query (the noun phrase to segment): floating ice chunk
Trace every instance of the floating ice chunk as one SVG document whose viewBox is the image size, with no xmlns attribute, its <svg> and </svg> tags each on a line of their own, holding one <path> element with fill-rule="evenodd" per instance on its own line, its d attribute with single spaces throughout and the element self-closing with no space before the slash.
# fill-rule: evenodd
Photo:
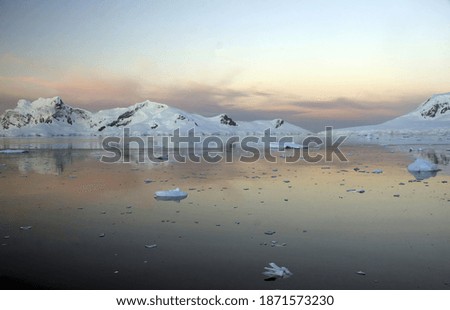
<svg viewBox="0 0 450 310">
<path fill-rule="evenodd" d="M 421 171 L 432 172 L 437 171 L 439 170 L 436 164 L 433 163 L 428 160 L 420 158 L 417 158 L 415 161 L 408 166 L 408 171 L 413 172 L 423 172 Z"/>
<path fill-rule="evenodd" d="M 347 192 L 363 193 L 365 193 L 365 190 L 363 189 L 348 189 Z"/>
<path fill-rule="evenodd" d="M 172 200 L 179 201 L 186 198 L 188 195 L 186 192 L 182 191 L 178 188 L 177 188 L 173 190 L 157 191 L 156 191 L 154 195 L 155 199 L 160 200 Z"/>
<path fill-rule="evenodd" d="M 145 248 L 151 249 L 152 248 L 156 248 L 157 246 L 157 244 L 153 244 L 149 245 L 145 245 Z"/>
<path fill-rule="evenodd" d="M 291 142 L 288 142 L 284 143 L 284 148 L 289 149 L 302 149 L 306 147 L 304 146 L 303 145 Z"/>
<path fill-rule="evenodd" d="M 7 149 L 5 150 L 0 150 L 0 153 L 5 154 L 13 154 L 28 153 L 28 151 L 27 150 L 13 149 Z"/>
<path fill-rule="evenodd" d="M 271 142 L 270 144 L 270 148 L 283 149 L 302 149 L 307 148 L 303 145 L 292 142 Z"/>
<path fill-rule="evenodd" d="M 264 234 L 268 235 L 272 235 L 276 233 L 275 231 L 267 230 L 269 231 L 265 231 Z"/>
<path fill-rule="evenodd" d="M 287 246 L 287 243 L 278 243 L 278 241 L 274 241 L 276 240 L 272 241 L 271 242 L 271 247 L 283 247 Z"/>
<path fill-rule="evenodd" d="M 268 264 L 271 267 L 264 267 L 265 270 L 262 274 L 270 278 L 288 278 L 294 274 L 285 267 L 280 267 L 274 263 L 272 262 Z"/>
<path fill-rule="evenodd" d="M 23 230 L 29 230 L 33 227 L 31 226 L 21 226 L 20 229 Z"/>
</svg>

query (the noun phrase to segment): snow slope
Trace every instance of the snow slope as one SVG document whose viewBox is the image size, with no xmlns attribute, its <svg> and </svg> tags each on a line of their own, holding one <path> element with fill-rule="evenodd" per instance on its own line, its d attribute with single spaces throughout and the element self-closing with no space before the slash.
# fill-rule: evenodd
<svg viewBox="0 0 450 310">
<path fill-rule="evenodd" d="M 164 104 L 147 101 L 135 104 L 126 108 L 114 108 L 93 113 L 83 109 L 75 108 L 65 104 L 59 97 L 45 99 L 41 98 L 32 102 L 25 100 L 19 100 L 16 108 L 6 111 L 0 118 L 0 136 L 91 136 L 122 135 L 124 127 L 129 129 L 132 136 L 147 135 L 153 136 L 171 134 L 177 129 L 184 133 L 191 129 L 195 129 L 196 134 L 211 135 L 237 135 L 260 134 L 269 127 L 274 134 L 287 134 L 306 135 L 311 133 L 300 127 L 288 123 L 280 119 L 247 122 L 235 121 L 225 114 L 212 117 L 206 117 L 195 114 L 191 114 L 179 109 Z"/>
<path fill-rule="evenodd" d="M 347 135 L 350 142 L 366 142 L 389 143 L 410 143 L 414 142 L 419 143 L 449 143 L 450 139 L 450 93 L 439 94 L 434 95 L 422 104 L 415 110 L 407 114 L 377 125 L 354 127 L 334 130 L 334 133 L 340 135 Z"/>
</svg>

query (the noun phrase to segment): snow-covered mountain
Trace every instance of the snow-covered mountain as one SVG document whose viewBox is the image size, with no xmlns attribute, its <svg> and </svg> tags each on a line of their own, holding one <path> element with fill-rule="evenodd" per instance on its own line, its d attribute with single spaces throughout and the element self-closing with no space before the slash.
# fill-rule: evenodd
<svg viewBox="0 0 450 310">
<path fill-rule="evenodd" d="M 383 142 L 390 142 L 395 143 L 404 140 L 413 140 L 424 143 L 431 142 L 439 142 L 448 143 L 450 140 L 450 93 L 435 94 L 423 103 L 415 110 L 407 114 L 377 125 L 353 127 L 334 130 L 334 134 L 347 135 L 352 142 L 381 140 Z"/>
<path fill-rule="evenodd" d="M 130 129 L 130 134 L 134 136 L 143 135 L 153 136 L 171 134 L 176 128 L 185 133 L 194 127 L 196 134 L 211 135 L 231 135 L 262 134 L 266 128 L 270 128 L 274 134 L 288 134 L 305 135 L 311 133 L 300 127 L 288 123 L 281 119 L 245 122 L 237 122 L 225 114 L 212 117 L 206 117 L 195 114 L 191 114 L 164 104 L 145 101 L 126 108 L 114 108 L 93 113 L 83 109 L 72 107 L 66 104 L 58 97 L 52 98 L 40 98 L 35 101 L 19 100 L 16 108 L 6 111 L 0 118 L 0 136 L 92 136 L 121 135 L 125 127 Z"/>
</svg>

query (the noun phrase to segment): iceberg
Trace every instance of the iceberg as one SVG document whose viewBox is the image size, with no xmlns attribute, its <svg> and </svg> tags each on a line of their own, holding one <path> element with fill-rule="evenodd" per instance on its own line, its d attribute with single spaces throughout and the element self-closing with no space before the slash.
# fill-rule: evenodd
<svg viewBox="0 0 450 310">
<path fill-rule="evenodd" d="M 171 190 L 160 191 L 156 191 L 154 195 L 155 199 L 160 200 L 164 200 L 171 201 L 169 200 L 179 201 L 186 198 L 188 195 L 186 192 L 182 191 L 178 188 Z"/>
<path fill-rule="evenodd" d="M 265 270 L 262 274 L 270 278 L 288 278 L 294 274 L 285 267 L 280 267 L 274 263 L 272 262 L 268 264 L 271 267 L 264 267 Z"/>
<path fill-rule="evenodd" d="M 422 180 L 427 179 L 433 177 L 435 177 L 440 169 L 438 169 L 437 165 L 425 159 L 418 158 L 417 160 L 412 163 L 408 166 L 408 171 L 418 180 Z"/>
</svg>

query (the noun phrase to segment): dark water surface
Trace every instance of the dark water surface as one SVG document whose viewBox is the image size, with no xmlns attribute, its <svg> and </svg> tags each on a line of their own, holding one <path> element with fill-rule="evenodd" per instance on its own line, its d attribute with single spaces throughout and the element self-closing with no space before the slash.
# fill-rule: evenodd
<svg viewBox="0 0 450 310">
<path fill-rule="evenodd" d="M 172 162 L 156 163 L 106 164 L 99 162 L 100 151 L 67 149 L 53 150 L 34 150 L 26 154 L 0 154 L 0 280 L 5 288 L 28 287 L 75 289 L 450 289 L 450 178 L 448 174 L 445 147 L 436 159 L 443 170 L 434 177 L 419 182 L 405 169 L 418 154 L 401 149 L 373 147 L 345 147 L 349 162 L 317 163 L 269 163 L 263 160 L 252 163 L 183 164 Z M 288 268 L 295 274 L 291 278 L 267 282 L 261 274 L 270 261 Z M 179 202 L 154 200 L 154 191 L 172 189 L 177 187 L 189 193 L 189 197 Z M 273 240 L 278 243 L 286 246 L 271 246 Z M 371 173 L 376 169 L 383 169 L 381 174 Z M 263 233 L 270 230 L 276 232 L 271 236 Z M 358 275 L 356 271 L 364 271 L 366 276 Z M 27 230 L 19 229 L 25 226 L 33 226 Z M 363 189 L 364 193 L 349 191 Z M 155 248 L 144 247 L 155 244 Z"/>
</svg>

